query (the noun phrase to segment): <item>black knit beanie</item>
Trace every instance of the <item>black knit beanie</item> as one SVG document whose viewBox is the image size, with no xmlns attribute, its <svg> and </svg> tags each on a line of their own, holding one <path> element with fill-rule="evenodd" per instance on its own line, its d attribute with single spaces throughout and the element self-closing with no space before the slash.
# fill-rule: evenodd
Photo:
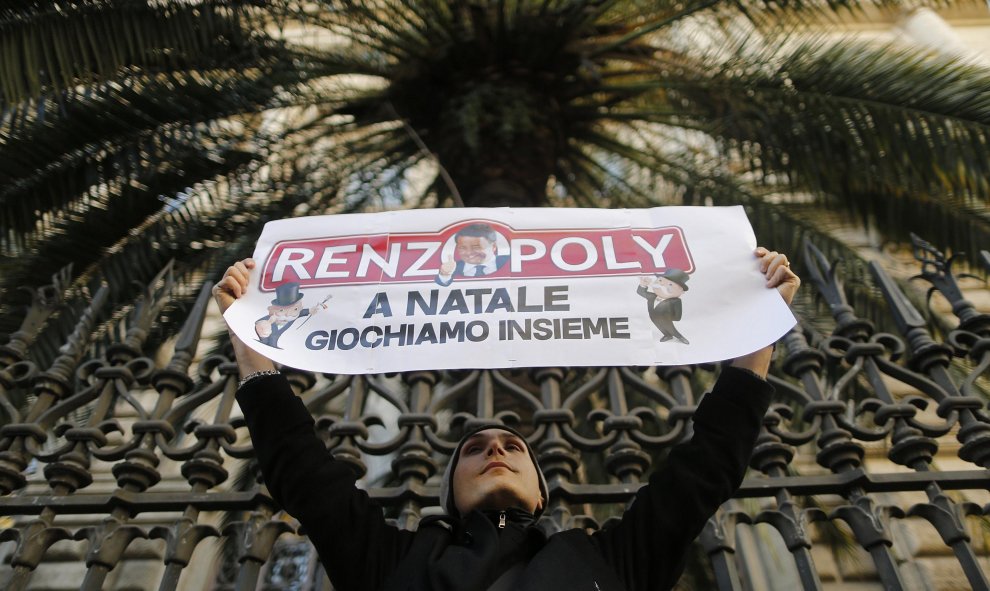
<svg viewBox="0 0 990 591">
<path fill-rule="evenodd" d="M 530 458 L 537 472 L 541 496 L 543 500 L 542 507 L 536 510 L 535 517 L 537 518 L 542 514 L 549 500 L 548 487 L 545 477 L 540 467 L 535 453 L 524 436 L 517 431 L 507 426 L 491 424 L 479 426 L 465 433 L 458 443 L 444 472 L 440 486 L 439 496 L 441 505 L 449 516 L 460 518 L 459 513 L 456 508 L 453 495 L 453 476 L 459 457 L 462 448 L 467 439 L 479 432 L 489 429 L 498 429 L 511 433 L 524 442 Z"/>
</svg>

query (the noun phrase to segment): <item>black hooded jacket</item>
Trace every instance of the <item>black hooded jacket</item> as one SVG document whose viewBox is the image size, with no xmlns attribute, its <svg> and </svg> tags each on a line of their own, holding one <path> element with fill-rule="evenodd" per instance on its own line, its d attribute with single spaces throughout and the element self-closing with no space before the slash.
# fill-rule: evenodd
<svg viewBox="0 0 990 591">
<path fill-rule="evenodd" d="M 672 588 L 682 572 L 685 552 L 707 520 L 741 483 L 772 392 L 771 386 L 751 373 L 731 367 L 724 369 L 712 392 L 703 398 L 693 417 L 694 438 L 675 447 L 640 490 L 618 524 L 589 535 L 581 528 L 545 536 L 532 522 L 532 516 L 517 510 L 506 511 L 505 528 L 498 528 L 501 514 L 475 511 L 459 520 L 425 518 L 415 533 L 386 524 L 382 511 L 355 483 L 355 474 L 345 463 L 335 461 L 315 434 L 313 418 L 282 376 L 263 377 L 247 383 L 236 395 L 249 429 L 262 473 L 273 498 L 301 523 L 338 591 L 488 591 L 504 575 L 513 581 L 508 588 L 524 591 L 654 591 Z"/>
</svg>

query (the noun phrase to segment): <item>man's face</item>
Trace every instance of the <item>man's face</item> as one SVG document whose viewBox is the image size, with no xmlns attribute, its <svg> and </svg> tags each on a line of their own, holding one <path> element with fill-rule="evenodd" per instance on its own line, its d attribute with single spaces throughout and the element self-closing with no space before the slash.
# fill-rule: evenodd
<svg viewBox="0 0 990 591">
<path fill-rule="evenodd" d="M 456 238 L 456 252 L 459 258 L 467 263 L 477 265 L 485 263 L 490 257 L 494 257 L 496 249 L 494 244 L 484 237 L 460 236 Z"/>
<path fill-rule="evenodd" d="M 680 297 L 684 292 L 684 288 L 669 279 L 662 277 L 658 277 L 651 285 L 652 290 L 656 296 L 662 299 L 668 299 Z"/>
<path fill-rule="evenodd" d="M 502 510 L 511 507 L 519 507 L 531 513 L 542 507 L 539 476 L 523 441 L 512 433 L 499 429 L 486 429 L 470 437 L 461 448 L 459 459 L 454 471 L 452 484 L 455 506 L 460 514 L 464 515 L 475 509 L 489 509 Z"/>
<path fill-rule="evenodd" d="M 298 318 L 301 312 L 302 306 L 300 301 L 296 303 L 288 306 L 280 306 L 272 305 L 268 307 L 269 317 L 278 324 L 282 324 L 294 320 Z"/>
</svg>

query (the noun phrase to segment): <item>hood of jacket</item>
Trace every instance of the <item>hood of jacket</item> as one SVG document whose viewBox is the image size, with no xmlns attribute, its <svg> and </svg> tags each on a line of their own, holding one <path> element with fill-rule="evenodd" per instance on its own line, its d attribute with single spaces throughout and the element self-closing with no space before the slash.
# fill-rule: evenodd
<svg viewBox="0 0 990 591">
<path fill-rule="evenodd" d="M 543 500 L 542 507 L 535 512 L 534 517 L 538 519 L 546 507 L 549 498 L 547 481 L 540 467 L 535 453 L 526 438 L 516 430 L 506 426 L 495 424 L 488 424 L 479 426 L 466 432 L 458 443 L 445 470 L 441 481 L 439 495 L 441 507 L 453 518 L 461 518 L 454 501 L 453 482 L 453 477 L 463 445 L 472 436 L 482 431 L 490 429 L 498 429 L 511 433 L 524 442 L 529 456 L 537 472 L 541 496 Z"/>
</svg>

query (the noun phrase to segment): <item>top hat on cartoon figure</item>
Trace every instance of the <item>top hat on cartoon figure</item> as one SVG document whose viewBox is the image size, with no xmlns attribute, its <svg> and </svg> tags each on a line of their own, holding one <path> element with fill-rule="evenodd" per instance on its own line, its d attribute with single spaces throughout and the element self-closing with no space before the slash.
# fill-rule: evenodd
<svg viewBox="0 0 990 591">
<path fill-rule="evenodd" d="M 276 287 L 276 297 L 271 301 L 272 305 L 279 306 L 290 306 L 296 303 L 302 299 L 303 295 L 300 291 L 301 284 L 297 282 L 289 282 Z"/>
<path fill-rule="evenodd" d="M 674 268 L 666 270 L 663 274 L 656 274 L 656 279 L 666 279 L 675 283 L 681 287 L 685 292 L 689 290 L 687 283 L 690 278 L 690 275 L 684 271 L 679 269 Z"/>
</svg>

